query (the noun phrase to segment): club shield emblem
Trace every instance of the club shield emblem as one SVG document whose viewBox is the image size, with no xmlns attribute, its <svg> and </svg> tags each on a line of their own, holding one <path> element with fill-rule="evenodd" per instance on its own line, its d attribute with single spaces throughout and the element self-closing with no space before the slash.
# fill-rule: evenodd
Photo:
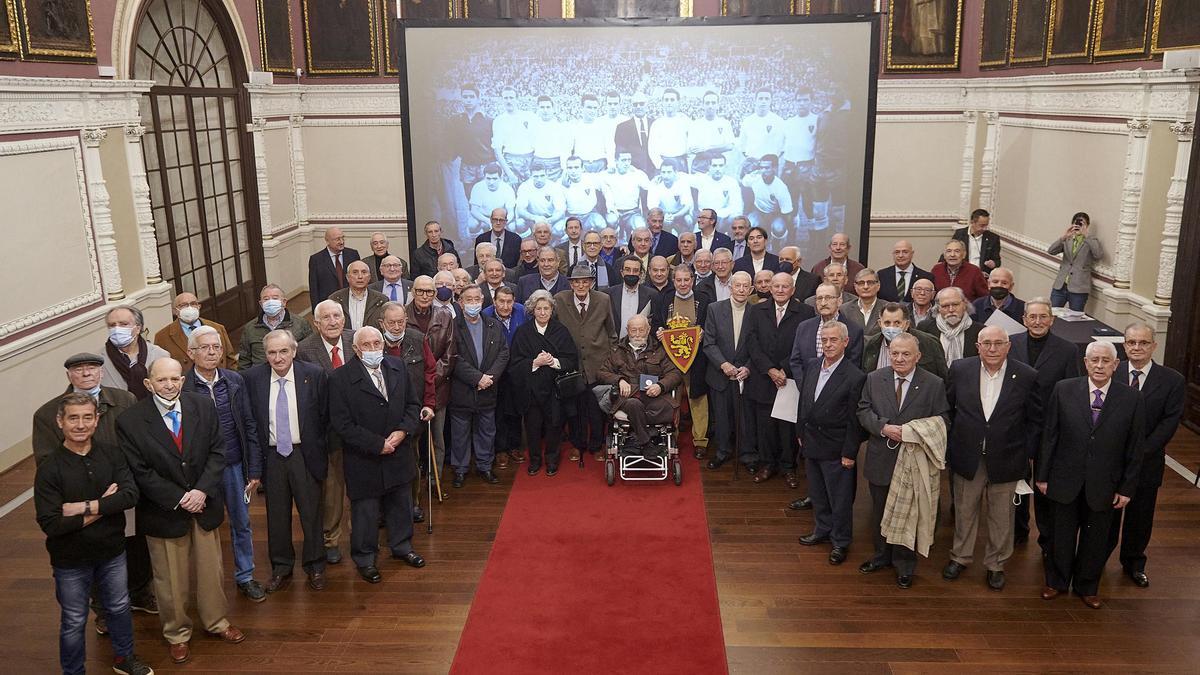
<svg viewBox="0 0 1200 675">
<path fill-rule="evenodd" d="M 666 327 L 661 336 L 661 341 L 668 356 L 672 362 L 682 373 L 687 373 L 697 356 L 701 344 L 702 330 L 699 326 L 691 325 L 690 321 L 684 317 L 677 315 L 669 320 Z"/>
</svg>

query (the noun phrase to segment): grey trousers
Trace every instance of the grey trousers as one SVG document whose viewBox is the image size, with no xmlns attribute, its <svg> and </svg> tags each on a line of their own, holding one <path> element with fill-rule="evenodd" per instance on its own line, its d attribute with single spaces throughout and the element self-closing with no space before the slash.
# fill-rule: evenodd
<svg viewBox="0 0 1200 675">
<path fill-rule="evenodd" d="M 1013 532 L 1015 513 L 1013 498 L 1016 482 L 993 483 L 989 482 L 985 463 L 981 460 L 974 478 L 969 480 L 955 473 L 951 474 L 955 512 L 953 545 L 950 550 L 950 559 L 963 565 L 972 563 L 980 519 L 987 520 L 987 538 L 983 564 L 987 571 L 1003 571 L 1004 565 L 1013 553 Z"/>
</svg>

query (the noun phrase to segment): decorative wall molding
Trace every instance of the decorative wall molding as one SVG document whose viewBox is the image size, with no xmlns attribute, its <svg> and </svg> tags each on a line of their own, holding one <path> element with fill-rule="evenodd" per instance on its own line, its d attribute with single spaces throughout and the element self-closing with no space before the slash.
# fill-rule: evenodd
<svg viewBox="0 0 1200 675">
<path fill-rule="evenodd" d="M 120 300 L 125 297 L 119 266 L 119 261 L 115 237 L 115 230 L 110 207 L 111 200 L 103 174 L 103 168 L 98 148 L 108 135 L 104 129 L 90 128 L 79 132 L 84 146 L 82 159 L 86 178 L 88 200 L 92 218 L 104 291 L 108 301 Z"/>
<path fill-rule="evenodd" d="M 1122 185 L 1121 207 L 1117 230 L 1116 250 L 1112 258 L 1113 280 L 1114 287 L 1124 289 L 1130 287 L 1133 261 L 1142 200 L 1148 151 L 1147 139 L 1150 128 L 1150 121 L 1142 119 L 1130 119 L 1126 123 L 1128 137 Z"/>
<path fill-rule="evenodd" d="M 325 115 L 337 117 L 354 116 L 388 116 L 399 117 L 401 113 L 399 92 L 395 84 L 366 84 L 362 85 L 246 85 L 251 97 L 253 115 L 267 117 L 287 117 L 293 114 L 298 114 L 308 117 Z"/>
<path fill-rule="evenodd" d="M 341 212 L 337 213 L 317 213 L 309 214 L 308 223 L 338 223 L 345 222 L 353 224 L 358 223 L 368 224 L 385 222 L 390 223 L 398 222 L 402 223 L 406 222 L 406 214 L 402 212 L 386 213 L 350 213 Z"/>
<path fill-rule="evenodd" d="M 347 118 L 329 118 L 305 119 L 303 123 L 304 127 L 363 127 L 394 126 L 398 127 L 402 124 L 400 117 L 388 118 L 364 118 L 351 117 Z"/>
<path fill-rule="evenodd" d="M 69 150 L 73 154 L 83 229 L 83 235 L 89 259 L 92 289 L 27 315 L 0 324 L 0 338 L 10 335 L 45 322 L 91 304 L 103 301 L 101 277 L 88 195 L 89 188 L 87 174 L 84 167 L 83 152 L 79 139 L 72 137 L 38 139 L 0 143 L 0 156 L 20 155 L 42 152 Z"/>
<path fill-rule="evenodd" d="M 903 113 L 899 114 L 887 113 L 882 113 L 876 116 L 876 123 L 960 123 L 964 122 L 964 117 L 960 114 L 943 114 L 939 113 L 931 114 Z"/>
<path fill-rule="evenodd" d="M 148 285 L 162 282 L 160 263 L 157 248 L 156 233 L 149 187 L 141 142 L 147 128 L 139 124 L 124 127 L 126 158 L 131 186 L 143 273 Z"/>
<path fill-rule="evenodd" d="M 297 113 L 289 116 L 289 146 L 293 184 L 295 221 L 302 226 L 307 224 L 308 220 L 307 189 L 302 127 L 304 120 L 303 115 Z"/>
<path fill-rule="evenodd" d="M 1003 126 L 1041 130 L 1046 130 L 1123 135 L 1129 132 L 1128 124 L 1115 123 L 1019 117 L 998 116 L 998 123 Z"/>
<path fill-rule="evenodd" d="M 934 211 L 924 212 L 880 211 L 872 211 L 870 218 L 872 223 L 881 222 L 925 222 L 934 221 L 934 226 L 943 227 L 939 223 L 958 223 L 959 214 L 952 212 L 938 212 Z"/>
<path fill-rule="evenodd" d="M 990 211 L 994 210 L 994 197 L 997 186 L 997 173 L 999 138 L 1002 126 L 999 122 L 999 113 L 993 111 L 983 113 L 987 125 L 985 145 L 982 153 L 978 200 L 979 207 Z"/>
<path fill-rule="evenodd" d="M 1177 121 L 1170 126 L 1171 132 L 1176 136 L 1177 144 L 1174 169 L 1168 190 L 1164 218 L 1164 226 L 1156 285 L 1154 304 L 1166 307 L 1170 305 L 1177 261 L 1178 246 L 1183 214 L 1183 208 L 1188 178 L 1192 144 L 1194 140 L 1194 124 L 1189 121 Z"/>
<path fill-rule="evenodd" d="M 270 192 L 268 180 L 264 133 L 268 121 L 263 117 L 255 116 L 247 126 L 247 130 L 252 137 L 255 165 L 255 171 L 258 195 L 262 238 L 269 241 L 274 235 L 275 229 L 270 213 Z"/>
<path fill-rule="evenodd" d="M 958 222 L 965 226 L 969 220 L 969 215 L 973 208 L 973 203 L 975 184 L 974 178 L 976 149 L 978 132 L 978 113 L 974 111 L 964 111 L 961 115 L 961 119 L 965 122 L 964 137 L 964 146 L 962 156 L 962 172 L 960 182 L 960 213 Z"/>
<path fill-rule="evenodd" d="M 139 98 L 147 92 L 153 83 L 148 81 L 17 77 L 0 75 L 0 134 L 74 130 L 120 126 L 139 122 Z"/>
</svg>

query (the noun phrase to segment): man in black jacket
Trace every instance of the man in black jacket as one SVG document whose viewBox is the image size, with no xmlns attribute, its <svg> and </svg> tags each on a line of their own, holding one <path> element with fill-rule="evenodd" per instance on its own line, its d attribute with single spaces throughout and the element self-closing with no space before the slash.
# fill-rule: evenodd
<svg viewBox="0 0 1200 675">
<path fill-rule="evenodd" d="M 189 661 L 192 621 L 187 612 L 194 568 L 196 604 L 205 631 L 229 643 L 239 643 L 245 639 L 243 632 L 228 622 L 219 536 L 217 530 L 223 519 L 222 478 L 225 445 L 216 410 L 209 398 L 182 390 L 183 382 L 182 366 L 172 358 L 160 358 L 149 365 L 145 386 L 153 393 L 127 410 L 118 418 L 118 431 L 124 453 L 140 493 L 136 509 L 137 527 L 146 535 L 163 630 L 172 660 L 177 664 Z"/>
<path fill-rule="evenodd" d="M 440 223 L 430 220 L 424 226 L 424 232 L 427 240 L 415 250 L 412 256 L 411 272 L 413 280 L 422 275 L 433 277 L 438 271 L 438 258 L 442 255 L 449 253 L 459 259 L 458 253 L 455 248 L 453 241 L 442 236 L 442 227 Z M 327 295 L 316 300 L 326 299 Z"/>
<path fill-rule="evenodd" d="M 462 487 L 470 464 L 473 446 L 477 471 L 484 481 L 491 485 L 500 482 L 492 470 L 494 456 L 495 422 L 498 382 L 508 364 L 508 346 L 501 327 L 495 319 L 482 315 L 482 293 L 477 285 L 468 285 L 461 293 L 462 314 L 455 321 L 456 352 L 459 356 L 454 369 L 449 400 L 449 414 L 451 426 L 451 463 L 454 469 L 453 487 Z"/>
<path fill-rule="evenodd" d="M 137 487 L 118 448 L 92 441 L 98 422 L 98 405 L 87 393 L 69 393 L 59 398 L 56 411 L 57 424 L 64 438 L 38 465 L 34 485 L 34 500 L 38 524 L 47 536 L 46 545 L 54 572 L 56 595 L 62 609 L 59 644 L 61 671 L 72 675 L 85 672 L 85 631 L 91 586 L 97 585 L 100 603 L 108 617 L 108 626 L 115 653 L 113 668 L 116 673 L 152 673 L 133 653 L 133 635 L 127 579 L 125 545 L 125 510 L 134 506 L 138 498 Z"/>
<path fill-rule="evenodd" d="M 947 449 L 955 511 L 954 538 L 949 561 L 942 573 L 945 580 L 955 580 L 972 561 L 980 518 L 986 518 L 988 535 L 984 564 L 988 588 L 999 591 L 1005 586 L 1004 565 L 1012 555 L 1014 513 L 1013 496 L 1017 482 L 1025 476 L 1030 457 L 1036 453 L 1041 421 L 1041 402 L 1036 390 L 1036 372 L 1029 366 L 1008 358 L 1011 343 L 1003 328 L 988 325 L 980 331 L 978 339 L 979 356 L 961 359 L 952 364 L 947 382 L 947 396 L 953 420 L 948 435 Z"/>
<path fill-rule="evenodd" d="M 665 329 L 668 321 L 677 316 L 687 319 L 690 325 L 702 327 L 707 314 L 707 308 L 711 300 L 707 294 L 699 291 L 695 284 L 696 278 L 693 269 L 689 265 L 679 264 L 672 271 L 673 288 L 662 296 L 658 305 L 658 316 L 650 323 L 659 327 L 657 337 L 661 340 L 661 331 Z M 695 356 L 684 378 L 685 384 L 680 390 L 681 403 L 686 396 L 691 422 L 691 430 L 695 459 L 702 459 L 706 456 L 708 441 L 709 415 L 708 389 L 705 378 L 708 363 L 701 348 L 695 351 Z"/>
<path fill-rule="evenodd" d="M 967 261 L 979 267 L 986 276 L 993 270 L 1001 266 L 1000 250 L 1001 246 L 1001 239 L 996 233 L 989 230 L 990 220 L 990 213 L 983 209 L 976 209 L 971 213 L 969 225 L 955 230 L 953 238 L 963 243 L 968 256 Z"/>
<path fill-rule="evenodd" d="M 334 292 L 347 286 L 346 270 L 350 263 L 360 260 L 359 253 L 354 249 L 345 247 L 345 236 L 340 227 L 330 227 L 324 234 L 325 247 L 309 257 L 308 270 L 310 301 L 313 307 Z"/>
<path fill-rule="evenodd" d="M 375 327 L 364 327 L 354 333 L 355 357 L 330 376 L 329 415 L 334 429 L 343 440 L 346 485 L 351 504 L 351 555 L 363 579 L 370 583 L 380 583 L 382 577 L 376 565 L 380 514 L 384 517 L 387 528 L 387 543 L 393 557 L 412 567 L 423 567 L 426 561 L 412 549 L 413 503 L 410 483 L 418 477 L 414 453 L 401 451 L 406 438 L 417 429 L 420 402 L 414 392 L 403 361 L 384 355 L 383 335 Z"/>
</svg>

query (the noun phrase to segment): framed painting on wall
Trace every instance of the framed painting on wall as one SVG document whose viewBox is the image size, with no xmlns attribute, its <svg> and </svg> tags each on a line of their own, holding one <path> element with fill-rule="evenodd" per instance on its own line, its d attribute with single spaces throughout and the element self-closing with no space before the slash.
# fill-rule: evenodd
<svg viewBox="0 0 1200 675">
<path fill-rule="evenodd" d="M 453 7 L 456 0 L 402 0 L 402 18 L 423 19 L 445 19 L 453 17 Z M 389 17 L 396 17 L 395 10 L 396 0 L 388 0 L 387 3 L 390 7 Z"/>
<path fill-rule="evenodd" d="M 29 60 L 81 60 L 96 61 L 96 52 L 91 10 L 89 0 L 17 0 L 22 31 L 22 55 Z"/>
<path fill-rule="evenodd" d="M 795 14 L 802 12 L 806 0 L 721 0 L 722 16 L 774 16 Z"/>
<path fill-rule="evenodd" d="M 960 57 L 962 14 L 962 0 L 888 0 L 888 16 L 885 71 L 902 72 L 916 70 L 957 70 L 960 66 Z"/>
<path fill-rule="evenodd" d="M 304 28 L 308 70 L 310 75 L 339 74 L 373 74 L 377 72 L 376 52 L 374 38 L 374 17 L 370 0 L 342 0 L 335 2 L 323 0 L 303 0 Z"/>
<path fill-rule="evenodd" d="M 537 17 L 536 0 L 461 0 L 461 18 L 512 19 L 528 19 Z"/>
<path fill-rule="evenodd" d="M 295 70 L 293 46 L 293 38 L 289 0 L 258 0 L 260 39 L 263 70 L 271 72 L 293 74 Z"/>
<path fill-rule="evenodd" d="M 562 0 L 562 14 L 564 18 L 601 18 L 614 17 L 623 18 L 646 17 L 690 17 L 692 13 L 692 0 Z"/>
<path fill-rule="evenodd" d="M 845 14 L 851 14 L 870 13 L 875 11 L 874 0 L 804 0 L 802 9 L 805 14 L 814 15 Z"/>
<path fill-rule="evenodd" d="M 1144 58 L 1148 56 L 1150 0 L 1099 0 L 1095 31 L 1095 44 L 1094 55 L 1096 59 L 1107 60 L 1124 60 Z"/>
<path fill-rule="evenodd" d="M 1094 19 L 1095 0 L 1051 0 L 1050 15 L 1048 57 L 1051 62 L 1076 61 L 1087 61 L 1090 57 Z"/>
<path fill-rule="evenodd" d="M 1152 38 L 1152 51 L 1157 52 L 1165 50 L 1200 47 L 1200 0 L 1159 0 L 1155 5 Z"/>
<path fill-rule="evenodd" d="M 15 57 L 20 53 L 20 43 L 17 26 L 15 0 L 0 0 L 0 58 Z"/>
<path fill-rule="evenodd" d="M 1046 64 L 1047 40 L 1047 21 L 1049 14 L 1049 0 L 1013 0 L 1013 12 L 1009 61 L 1010 65 L 1042 65 Z"/>
<path fill-rule="evenodd" d="M 980 33 L 980 68 L 987 68 L 1006 67 L 1008 62 L 1009 44 L 1012 14 L 1012 0 L 992 0 L 984 4 L 984 12 L 982 17 Z"/>
</svg>

